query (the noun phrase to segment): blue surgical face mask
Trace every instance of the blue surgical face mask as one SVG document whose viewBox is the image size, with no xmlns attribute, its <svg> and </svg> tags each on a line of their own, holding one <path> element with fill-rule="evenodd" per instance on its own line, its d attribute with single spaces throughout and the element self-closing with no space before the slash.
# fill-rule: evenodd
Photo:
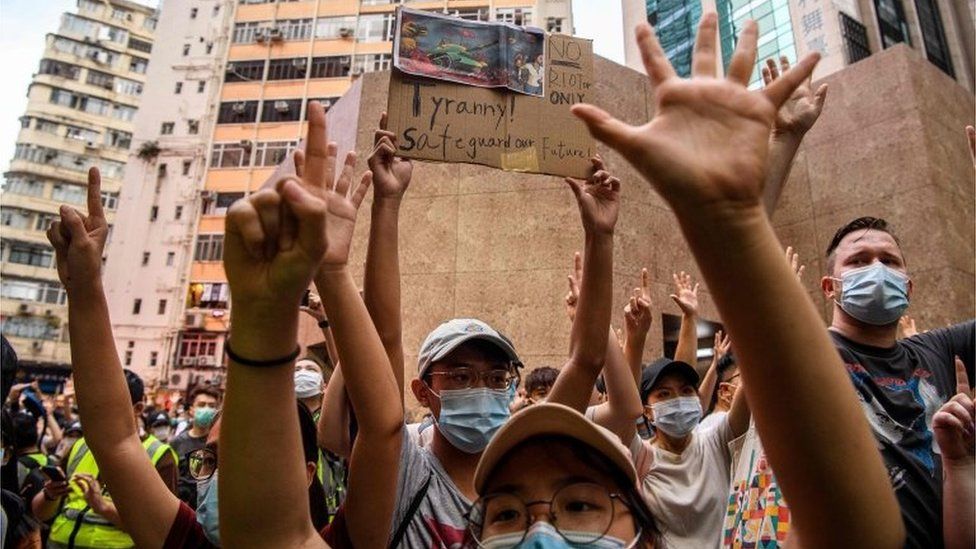
<svg viewBox="0 0 976 549">
<path fill-rule="evenodd" d="M 197 500 L 196 519 L 203 529 L 208 540 L 218 546 L 220 546 L 218 514 L 218 485 L 217 478 L 218 472 L 214 471 L 213 475 L 208 479 L 197 481 Z"/>
<path fill-rule="evenodd" d="M 699 396 L 678 397 L 652 404 L 653 418 L 654 427 L 668 435 L 677 438 L 687 436 L 698 424 L 702 417 L 702 410 Z"/>
<path fill-rule="evenodd" d="M 217 411 L 216 408 L 206 407 L 195 408 L 193 421 L 196 426 L 203 428 L 208 428 L 213 425 L 215 420 Z"/>
<path fill-rule="evenodd" d="M 867 266 L 851 270 L 842 274 L 840 280 L 842 284 L 840 306 L 845 312 L 856 319 L 868 324 L 881 326 L 893 324 L 900 318 L 909 304 L 907 275 L 890 268 L 879 261 Z"/>
<path fill-rule="evenodd" d="M 483 451 L 493 436 L 510 417 L 509 405 L 511 401 L 509 389 L 498 390 L 486 388 L 470 388 L 455 390 L 444 390 L 440 392 L 441 409 L 437 422 L 438 429 L 455 448 L 467 453 L 474 454 Z"/>
<path fill-rule="evenodd" d="M 620 539 L 606 535 L 594 541 L 589 541 L 595 537 L 596 533 L 584 532 L 565 532 L 561 535 L 553 526 L 546 522 L 540 521 L 532 525 L 522 541 L 523 532 L 516 532 L 489 537 L 482 541 L 482 546 L 486 549 L 506 549 L 516 547 L 520 549 L 574 549 L 578 548 L 597 549 L 621 549 L 633 546 Z"/>
</svg>

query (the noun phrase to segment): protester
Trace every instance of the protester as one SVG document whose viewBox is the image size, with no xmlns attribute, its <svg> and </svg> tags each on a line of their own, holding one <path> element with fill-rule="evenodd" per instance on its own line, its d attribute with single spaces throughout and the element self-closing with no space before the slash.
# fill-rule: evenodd
<svg viewBox="0 0 976 549">
<path fill-rule="evenodd" d="M 731 352 L 731 343 L 728 337 L 722 330 L 718 330 L 714 337 L 713 353 L 711 363 L 699 386 L 699 391 L 704 417 L 699 427 L 703 429 L 711 426 L 724 414 L 730 409 L 732 401 L 739 386 L 738 380 L 739 374 L 735 359 Z"/>
<path fill-rule="evenodd" d="M 654 117 L 642 127 L 631 126 L 590 105 L 574 105 L 573 112 L 585 122 L 594 136 L 617 150 L 635 166 L 671 206 L 733 342 L 742 372 L 743 388 L 793 514 L 793 534 L 808 547 L 856 546 L 901 547 L 905 536 L 890 485 L 866 422 L 859 419 L 857 398 L 823 329 L 820 318 L 801 285 L 791 276 L 761 201 L 769 152 L 768 137 L 778 109 L 812 72 L 820 56 L 812 53 L 762 91 L 747 91 L 756 56 L 757 27 L 751 20 L 744 25 L 724 79 L 715 79 L 717 18 L 713 12 L 702 15 L 693 55 L 691 80 L 678 78 L 648 24 L 639 27 L 637 33 L 644 63 L 654 92 Z M 845 420 L 823 429 L 825 409 Z"/>
<path fill-rule="evenodd" d="M 198 386 L 190 392 L 190 396 L 188 400 L 191 419 L 190 427 L 174 437 L 170 443 L 179 458 L 179 478 L 177 488 L 177 496 L 195 510 L 197 505 L 197 483 L 190 473 L 188 467 L 188 456 L 193 452 L 204 447 L 219 410 L 221 395 L 217 389 L 209 386 Z"/>
<path fill-rule="evenodd" d="M 885 219 L 861 216 L 838 229 L 826 250 L 826 274 L 821 280 L 823 295 L 834 304 L 829 332 L 853 383 L 861 397 L 862 410 L 873 430 L 899 502 L 908 535 L 907 547 L 930 547 L 943 545 L 942 487 L 944 474 L 931 426 L 934 413 L 955 394 L 955 378 L 951 366 L 956 355 L 963 359 L 967 373 L 972 377 L 976 350 L 976 324 L 972 320 L 946 328 L 937 329 L 898 340 L 898 323 L 910 303 L 914 285 L 898 240 Z"/>
<path fill-rule="evenodd" d="M 944 479 L 943 505 L 944 509 L 943 531 L 946 547 L 950 549 L 972 548 L 976 543 L 976 465 L 974 433 L 976 426 L 976 412 L 974 412 L 973 391 L 968 379 L 964 363 L 958 357 L 954 359 L 955 366 L 956 388 L 955 395 L 938 410 L 932 421 L 935 438 L 941 453 Z"/>
<path fill-rule="evenodd" d="M 524 381 L 524 391 L 512 403 L 510 407 L 513 413 L 526 407 L 540 402 L 545 400 L 553 385 L 560 371 L 551 367 L 540 367 L 529 372 Z"/>
<path fill-rule="evenodd" d="M 163 442 L 169 442 L 173 428 L 171 418 L 163 411 L 159 411 L 153 413 L 146 421 L 146 426 L 153 436 Z M 179 456 L 179 449 L 174 448 Z"/>
<path fill-rule="evenodd" d="M 0 509 L 2 513 L 0 517 L 0 546 L 17 549 L 42 547 L 39 526 L 32 516 L 25 500 L 14 491 L 4 487 L 0 493 Z M 0 430 L 0 463 L 6 470 L 8 463 L 17 463 L 14 454 L 12 435 L 14 428 L 7 410 L 3 409 Z M 4 339 L 3 360 L 17 360 L 12 348 L 7 350 L 6 340 Z M 16 483 L 16 475 L 4 471 L 5 477 Z M 11 371 L 16 371 L 16 364 L 11 365 Z"/>
<path fill-rule="evenodd" d="M 320 415 L 323 395 L 326 384 L 323 373 L 322 367 L 314 358 L 306 357 L 298 360 L 295 364 L 294 380 L 296 397 L 309 411 L 312 415 L 313 419 L 317 420 Z"/>
</svg>

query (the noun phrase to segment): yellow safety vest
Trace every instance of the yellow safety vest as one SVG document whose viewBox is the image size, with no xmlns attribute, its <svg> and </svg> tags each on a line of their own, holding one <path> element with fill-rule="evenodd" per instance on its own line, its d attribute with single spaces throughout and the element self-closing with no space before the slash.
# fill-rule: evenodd
<svg viewBox="0 0 976 549">
<path fill-rule="evenodd" d="M 43 467 L 48 465 L 49 461 L 48 456 L 43 453 L 31 453 L 25 455 L 37 462 L 39 466 Z"/>
<path fill-rule="evenodd" d="M 49 539 L 64 546 L 68 546 L 77 525 L 77 532 L 74 536 L 74 547 L 117 549 L 133 547 L 134 543 L 129 535 L 116 527 L 108 520 L 90 509 L 81 490 L 76 484 L 72 483 L 61 510 L 52 524 Z M 75 443 L 69 454 L 65 474 L 70 479 L 74 473 L 87 473 L 97 478 L 99 474 L 98 466 L 83 437 Z M 178 461 L 176 451 L 150 434 L 142 443 L 154 466 L 160 461 L 167 451 L 172 454 L 174 461 Z M 107 491 L 103 486 L 103 497 L 112 500 Z"/>
</svg>

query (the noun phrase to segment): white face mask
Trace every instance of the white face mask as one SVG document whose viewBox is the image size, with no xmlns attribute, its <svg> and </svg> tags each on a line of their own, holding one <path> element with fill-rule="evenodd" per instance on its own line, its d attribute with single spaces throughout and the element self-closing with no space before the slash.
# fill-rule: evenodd
<svg viewBox="0 0 976 549">
<path fill-rule="evenodd" d="M 163 426 L 159 426 L 152 429 L 152 435 L 161 441 L 166 442 L 168 441 L 171 433 L 171 427 L 164 425 Z"/>
<path fill-rule="evenodd" d="M 322 374 L 313 370 L 297 370 L 294 374 L 295 391 L 297 398 L 311 398 L 320 395 L 322 391 L 323 378 Z"/>
<path fill-rule="evenodd" d="M 689 396 L 687 397 L 679 397 L 652 404 L 655 428 L 673 437 L 683 437 L 689 434 L 700 422 L 702 415 L 700 400 L 698 396 Z"/>
</svg>

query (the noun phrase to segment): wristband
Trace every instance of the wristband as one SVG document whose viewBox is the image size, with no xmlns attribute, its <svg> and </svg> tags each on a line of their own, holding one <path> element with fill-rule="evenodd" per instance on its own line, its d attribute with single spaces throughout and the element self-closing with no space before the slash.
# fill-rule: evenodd
<svg viewBox="0 0 976 549">
<path fill-rule="evenodd" d="M 330 322 L 326 319 L 321 320 L 323 321 L 318 322 L 318 327 L 322 329 L 324 329 L 330 327 Z"/>
<path fill-rule="evenodd" d="M 272 367 L 279 366 L 291 363 L 297 358 L 301 351 L 300 346 L 296 346 L 295 350 L 287 356 L 275 359 L 265 360 L 253 360 L 242 357 L 233 352 L 230 346 L 230 340 L 226 340 L 224 346 L 224 350 L 228 357 L 236 363 L 246 366 L 257 367 Z"/>
</svg>

